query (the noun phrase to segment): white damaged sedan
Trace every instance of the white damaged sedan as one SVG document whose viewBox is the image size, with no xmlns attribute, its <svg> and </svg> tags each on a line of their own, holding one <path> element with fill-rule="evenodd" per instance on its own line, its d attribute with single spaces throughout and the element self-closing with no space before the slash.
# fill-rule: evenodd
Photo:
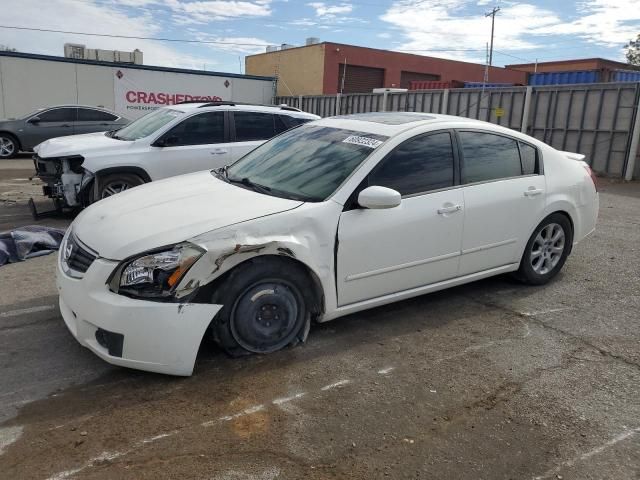
<svg viewBox="0 0 640 480">
<path fill-rule="evenodd" d="M 582 155 L 558 151 L 535 139 L 496 125 L 457 117 L 410 113 L 372 113 L 324 119 L 295 128 L 263 144 L 230 167 L 176 177 L 147 184 L 99 202 L 82 212 L 69 228 L 60 250 L 57 277 L 62 317 L 77 340 L 110 364 L 176 375 L 191 375 L 202 339 L 208 332 L 229 354 L 269 353 L 306 339 L 311 321 L 328 321 L 347 314 L 510 271 L 527 284 L 545 284 L 559 272 L 575 244 L 594 230 L 598 211 L 598 195 L 594 178 Z"/>
</svg>

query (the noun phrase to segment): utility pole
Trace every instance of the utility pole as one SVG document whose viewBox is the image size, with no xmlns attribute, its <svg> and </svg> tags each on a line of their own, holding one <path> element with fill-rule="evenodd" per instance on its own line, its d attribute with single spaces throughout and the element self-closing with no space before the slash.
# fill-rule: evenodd
<svg viewBox="0 0 640 480">
<path fill-rule="evenodd" d="M 494 37 L 495 15 L 500 11 L 500 7 L 494 7 L 491 12 L 485 14 L 485 18 L 486 17 L 492 16 L 491 39 L 490 43 L 489 62 L 489 66 L 493 65 L 492 64 L 492 57 L 493 49 Z"/>
</svg>

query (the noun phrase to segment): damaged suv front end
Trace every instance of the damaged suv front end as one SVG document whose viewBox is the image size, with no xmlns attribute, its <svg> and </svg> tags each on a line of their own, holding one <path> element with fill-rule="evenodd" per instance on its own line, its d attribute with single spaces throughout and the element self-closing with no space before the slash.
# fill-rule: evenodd
<svg viewBox="0 0 640 480">
<path fill-rule="evenodd" d="M 43 189 L 43 194 L 53 200 L 57 209 L 85 206 L 83 200 L 88 193 L 88 188 L 92 183 L 94 175 L 82 167 L 84 156 L 77 155 L 42 158 L 36 153 L 33 158 L 36 175 L 44 182 Z"/>
</svg>

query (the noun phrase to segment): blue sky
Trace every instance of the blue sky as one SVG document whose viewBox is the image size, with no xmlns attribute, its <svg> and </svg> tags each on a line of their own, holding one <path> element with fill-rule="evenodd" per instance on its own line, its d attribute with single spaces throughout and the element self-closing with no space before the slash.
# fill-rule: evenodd
<svg viewBox="0 0 640 480">
<path fill-rule="evenodd" d="M 27 52 L 61 55 L 64 42 L 82 43 L 91 48 L 130 50 L 138 48 L 144 52 L 146 64 L 235 72 L 243 68 L 245 54 L 263 52 L 266 45 L 288 43 L 300 46 L 310 36 L 323 40 L 484 63 L 486 44 L 489 40 L 491 21 L 483 15 L 494 6 L 502 8 L 496 18 L 494 65 L 575 58 L 602 57 L 624 61 L 623 45 L 640 33 L 640 8 L 638 0 L 525 1 L 455 0 L 404 0 L 400 1 L 370 0 L 335 1 L 267 0 L 3 0 L 3 25 L 122 36 L 149 37 L 133 39 L 15 30 L 0 28 L 0 43 Z M 200 43 L 162 42 L 147 38 L 188 39 Z"/>
</svg>

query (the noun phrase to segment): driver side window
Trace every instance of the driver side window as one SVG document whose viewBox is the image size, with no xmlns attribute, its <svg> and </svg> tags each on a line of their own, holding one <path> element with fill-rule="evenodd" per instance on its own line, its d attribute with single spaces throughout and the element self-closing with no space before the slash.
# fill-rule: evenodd
<svg viewBox="0 0 640 480">
<path fill-rule="evenodd" d="M 370 174 L 368 184 L 370 186 L 383 186 L 400 192 L 402 196 L 412 195 L 453 186 L 454 182 L 454 157 L 450 132 L 440 132 L 429 134 L 423 134 L 408 140 L 401 144 L 379 163 Z"/>
<path fill-rule="evenodd" d="M 205 112 L 188 118 L 174 127 L 163 136 L 163 140 L 172 139 L 170 146 L 177 146 L 200 145 L 222 143 L 225 141 L 224 124 L 224 112 Z"/>
</svg>

